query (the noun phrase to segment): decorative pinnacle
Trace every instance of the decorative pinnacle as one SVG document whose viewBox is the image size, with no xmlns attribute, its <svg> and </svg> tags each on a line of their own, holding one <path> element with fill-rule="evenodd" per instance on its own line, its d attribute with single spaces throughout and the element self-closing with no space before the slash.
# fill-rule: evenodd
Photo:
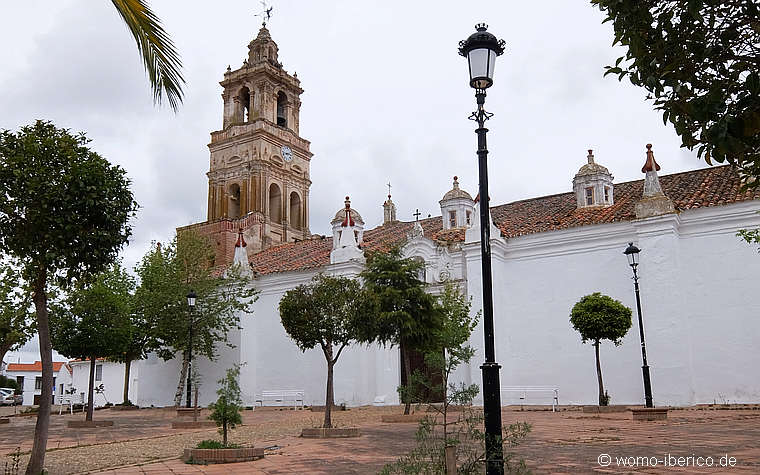
<svg viewBox="0 0 760 475">
<path fill-rule="evenodd" d="M 476 30 L 479 31 L 486 31 L 488 27 L 489 26 L 485 23 L 479 23 L 475 25 Z"/>
<path fill-rule="evenodd" d="M 642 173 L 645 173 L 649 171 L 659 171 L 661 167 L 656 163 L 652 149 L 652 144 L 646 144 L 647 153 L 646 151 L 647 158 L 645 163 L 642 169 Z"/>
<path fill-rule="evenodd" d="M 346 209 L 350 209 L 350 200 L 349 196 L 346 196 L 345 199 L 345 207 Z"/>
<path fill-rule="evenodd" d="M 593 151 L 592 149 L 588 149 L 588 155 L 587 157 L 589 165 L 594 163 L 594 158 Z"/>
<path fill-rule="evenodd" d="M 238 239 L 236 243 L 235 247 L 246 247 L 247 245 L 246 241 L 244 240 L 242 227 L 240 227 L 238 233 Z"/>
</svg>

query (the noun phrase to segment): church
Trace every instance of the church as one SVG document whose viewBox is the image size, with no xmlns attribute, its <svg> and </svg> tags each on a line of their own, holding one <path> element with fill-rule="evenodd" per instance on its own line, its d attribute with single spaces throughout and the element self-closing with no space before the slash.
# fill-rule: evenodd
<svg viewBox="0 0 760 475">
<path fill-rule="evenodd" d="M 260 295 L 251 315 L 241 315 L 241 329 L 230 333 L 231 348 L 222 345 L 217 361 L 194 360 L 202 377 L 200 404 L 207 404 L 215 398 L 215 382 L 231 365 L 243 363 L 240 383 L 246 405 L 254 406 L 257 394 L 269 390 L 304 390 L 306 404 L 324 404 L 326 372 L 323 355 L 315 349 L 302 353 L 288 337 L 279 321 L 278 304 L 284 293 L 322 272 L 353 277 L 363 270 L 366 252 L 401 245 L 405 256 L 424 261 L 423 277 L 431 293 L 439 293 L 446 282 L 454 282 L 472 301 L 472 312 L 481 310 L 480 226 L 490 226 L 493 270 L 496 359 L 501 365 L 502 386 L 557 386 L 560 404 L 595 404 L 597 393 L 593 346 L 583 344 L 568 320 L 571 307 L 584 295 L 600 291 L 634 309 L 634 324 L 619 348 L 604 342 L 601 348 L 604 379 L 613 404 L 644 404 L 641 358 L 632 275 L 623 251 L 631 241 L 641 249 L 639 272 L 643 318 L 655 405 L 760 402 L 760 353 L 756 348 L 760 329 L 760 301 L 757 297 L 760 262 L 756 249 L 736 237 L 738 229 L 760 227 L 760 191 L 742 191 L 740 178 L 728 165 L 662 176 L 651 144 L 641 148 L 642 180 L 619 183 L 591 150 L 579 155 L 577 172 L 567 192 L 490 206 L 490 222 L 480 223 L 478 211 L 484 200 L 460 188 L 457 177 L 441 184 L 440 216 L 400 222 L 390 193 L 383 204 L 383 223 L 366 223 L 347 197 L 335 206 L 331 237 L 309 232 L 310 142 L 299 135 L 300 80 L 283 69 L 278 59 L 278 48 L 264 25 L 248 46 L 248 57 L 238 69 L 227 68 L 222 81 L 223 127 L 211 133 L 207 220 L 178 230 L 192 229 L 209 238 L 216 249 L 215 265 L 224 268 L 236 262 L 249 272 Z M 347 348 L 335 368 L 335 401 L 351 406 L 397 404 L 402 367 L 398 348 L 356 346 Z M 153 356 L 133 365 L 130 399 L 139 405 L 171 406 L 177 383 L 179 361 L 164 362 Z M 480 384 L 483 357 L 482 321 L 470 339 L 477 352 L 471 364 L 458 369 L 455 380 Z M 551 403 L 547 401 L 522 401 L 505 392 L 502 403 Z"/>
</svg>

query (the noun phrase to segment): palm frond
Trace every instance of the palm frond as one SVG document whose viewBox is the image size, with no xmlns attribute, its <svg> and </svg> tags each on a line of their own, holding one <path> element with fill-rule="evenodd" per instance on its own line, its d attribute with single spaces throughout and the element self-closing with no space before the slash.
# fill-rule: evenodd
<svg viewBox="0 0 760 475">
<path fill-rule="evenodd" d="M 135 39 L 151 84 L 154 102 L 160 104 L 165 96 L 175 113 L 183 98 L 183 92 L 182 87 L 185 81 L 181 73 L 182 63 L 179 55 L 171 39 L 162 26 L 160 20 L 152 11 L 145 0 L 113 0 L 111 1 Z"/>
</svg>

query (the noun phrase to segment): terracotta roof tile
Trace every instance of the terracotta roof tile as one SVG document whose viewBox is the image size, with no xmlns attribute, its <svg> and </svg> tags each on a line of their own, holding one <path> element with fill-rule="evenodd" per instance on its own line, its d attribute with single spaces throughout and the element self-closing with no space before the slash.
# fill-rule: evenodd
<svg viewBox="0 0 760 475">
<path fill-rule="evenodd" d="M 643 180 L 614 184 L 614 205 L 609 207 L 577 209 L 575 194 L 571 192 L 518 201 L 491 208 L 493 221 L 506 237 L 511 237 L 587 225 L 608 223 L 635 219 L 634 207 L 643 194 Z M 676 211 L 719 205 L 760 198 L 760 190 L 740 192 L 740 178 L 728 165 L 661 176 L 660 181 L 664 193 L 673 200 Z M 250 259 L 253 270 L 259 274 L 266 274 L 315 268 L 327 265 L 332 247 L 332 237 L 326 237 L 298 242 L 281 244 L 252 255 Z M 402 243 L 415 223 L 395 221 L 364 232 L 364 241 L 361 247 L 366 250 L 386 250 L 393 245 Z M 463 228 L 443 230 L 441 216 L 420 220 L 425 236 L 440 242 L 464 242 L 465 233 Z"/>
<path fill-rule="evenodd" d="M 26 372 L 42 372 L 42 366 L 41 361 L 36 361 L 33 363 L 11 363 L 7 365 L 6 371 Z M 54 372 L 59 372 L 61 368 L 64 364 L 68 371 L 68 365 L 64 362 L 53 362 L 53 368 Z"/>
</svg>

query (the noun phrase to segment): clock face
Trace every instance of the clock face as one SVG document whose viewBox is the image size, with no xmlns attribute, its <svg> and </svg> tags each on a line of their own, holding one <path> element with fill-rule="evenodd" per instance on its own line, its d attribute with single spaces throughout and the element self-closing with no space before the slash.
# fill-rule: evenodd
<svg viewBox="0 0 760 475">
<path fill-rule="evenodd" d="M 286 145 L 281 147 L 282 158 L 287 162 L 290 162 L 292 159 L 292 151 L 289 146 Z"/>
</svg>

